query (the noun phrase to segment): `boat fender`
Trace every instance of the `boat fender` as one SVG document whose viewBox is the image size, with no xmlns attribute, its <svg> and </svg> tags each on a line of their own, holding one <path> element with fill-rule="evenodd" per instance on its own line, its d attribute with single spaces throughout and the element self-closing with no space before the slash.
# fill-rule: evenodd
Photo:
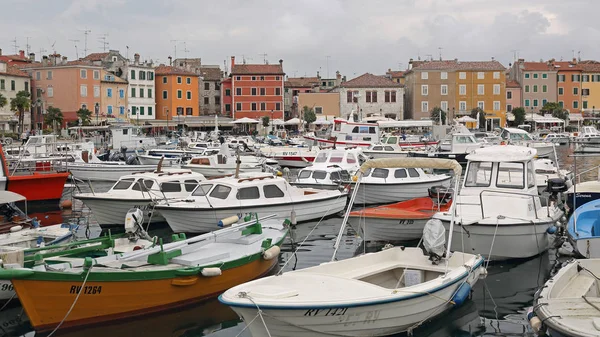
<svg viewBox="0 0 600 337">
<path fill-rule="evenodd" d="M 23 228 L 23 226 L 19 225 L 15 226 L 14 226 L 10 228 L 10 232 L 14 233 L 15 232 L 21 231 Z"/>
<path fill-rule="evenodd" d="M 530 308 L 527 313 L 527 318 L 531 327 L 536 335 L 538 335 L 539 334 L 542 327 L 542 323 L 533 310 L 533 308 Z"/>
<path fill-rule="evenodd" d="M 207 268 L 203 268 L 201 272 L 202 275 L 206 277 L 219 276 L 223 273 L 222 272 L 220 268 L 216 267 L 211 267 Z"/>
<path fill-rule="evenodd" d="M 235 215 L 223 219 L 218 222 L 218 226 L 221 227 L 225 227 L 235 223 L 239 221 L 239 217 L 236 215 Z"/>
<path fill-rule="evenodd" d="M 548 227 L 546 231 L 547 231 L 547 233 L 552 235 L 556 233 L 557 229 L 557 227 L 553 225 L 553 226 Z"/>
<path fill-rule="evenodd" d="M 263 252 L 263 258 L 266 260 L 270 260 L 277 257 L 280 253 L 280 247 L 278 246 L 272 246 L 272 247 L 268 249 Z"/>
<path fill-rule="evenodd" d="M 290 220 L 292 225 L 297 225 L 297 221 L 296 214 L 295 210 L 292 210 L 290 216 Z"/>
<path fill-rule="evenodd" d="M 459 287 L 459 288 L 454 295 L 452 299 L 452 301 L 454 304 L 454 306 L 459 306 L 463 304 L 468 298 L 470 294 L 471 290 L 471 287 L 469 283 L 465 282 Z"/>
</svg>

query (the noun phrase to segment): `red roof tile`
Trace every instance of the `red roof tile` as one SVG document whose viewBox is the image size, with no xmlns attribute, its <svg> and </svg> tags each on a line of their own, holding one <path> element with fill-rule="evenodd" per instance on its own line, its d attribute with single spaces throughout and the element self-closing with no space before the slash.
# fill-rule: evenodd
<svg viewBox="0 0 600 337">
<path fill-rule="evenodd" d="M 186 70 L 184 69 L 171 66 L 160 65 L 160 66 L 155 69 L 155 74 L 158 75 L 182 75 L 195 76 L 199 76 L 199 75 L 191 71 Z"/>
<path fill-rule="evenodd" d="M 104 52 L 100 53 L 92 53 L 80 59 L 80 60 L 91 61 L 101 61 L 109 55 L 109 52 Z"/>
<path fill-rule="evenodd" d="M 447 60 L 437 61 L 413 61 L 412 65 L 414 70 L 449 70 L 458 71 L 462 70 L 477 71 L 495 71 L 493 70 L 504 71 L 506 68 L 501 63 L 495 60 L 491 61 L 469 61 Z"/>
<path fill-rule="evenodd" d="M 392 81 L 385 77 L 375 75 L 368 73 L 366 73 L 349 81 L 341 83 L 341 87 L 350 88 L 390 88 L 403 87 L 403 85 Z"/>
<path fill-rule="evenodd" d="M 400 78 L 405 76 L 406 71 L 390 71 L 386 72 L 386 74 L 393 78 Z"/>
<path fill-rule="evenodd" d="M 285 75 L 281 64 L 270 65 L 264 64 L 235 64 L 231 72 L 232 75 L 255 74 L 260 75 L 266 74 L 271 75 Z"/>
<path fill-rule="evenodd" d="M 212 67 L 201 67 L 199 68 L 200 74 L 198 75 L 202 76 L 204 80 L 211 81 L 220 81 L 222 78 L 222 73 L 220 68 Z"/>
<path fill-rule="evenodd" d="M 554 62 L 554 65 L 557 71 L 581 71 L 582 69 L 579 65 L 579 64 L 571 62 L 572 61 L 557 61 L 559 62 Z"/>
<path fill-rule="evenodd" d="M 506 82 L 506 88 L 520 88 L 520 85 L 518 81 L 512 80 L 507 79 Z"/>
<path fill-rule="evenodd" d="M 29 74 L 21 70 L 17 67 L 16 66 L 11 64 L 7 64 L 6 67 L 6 72 L 4 72 L 0 73 L 1 74 L 3 74 L 7 76 L 24 77 L 30 78 Z"/>
<path fill-rule="evenodd" d="M 600 72 L 600 62 L 593 60 L 586 60 L 579 62 L 579 64 L 580 68 L 585 72 Z"/>
<path fill-rule="evenodd" d="M 546 62 L 521 62 L 523 66 L 523 70 L 526 71 L 555 71 L 556 69 Z"/>
<path fill-rule="evenodd" d="M 301 87 L 312 88 L 312 87 L 317 85 L 320 83 L 320 79 L 317 77 L 300 77 L 298 78 L 288 78 L 288 79 L 283 86 L 292 88 L 297 87 Z"/>
</svg>

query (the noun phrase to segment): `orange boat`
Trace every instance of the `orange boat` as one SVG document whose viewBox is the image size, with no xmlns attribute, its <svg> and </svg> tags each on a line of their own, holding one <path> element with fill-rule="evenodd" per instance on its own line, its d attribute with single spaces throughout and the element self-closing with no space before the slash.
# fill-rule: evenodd
<svg viewBox="0 0 600 337">
<path fill-rule="evenodd" d="M 435 191 L 430 190 L 430 197 L 422 197 L 387 205 L 367 208 L 349 213 L 351 218 L 356 218 L 355 222 L 360 226 L 360 235 L 367 241 L 402 241 L 417 240 L 421 238 L 425 223 L 432 218 L 435 213 L 440 211 L 444 212 L 449 210 L 451 203 L 451 192 L 439 190 Z"/>
</svg>

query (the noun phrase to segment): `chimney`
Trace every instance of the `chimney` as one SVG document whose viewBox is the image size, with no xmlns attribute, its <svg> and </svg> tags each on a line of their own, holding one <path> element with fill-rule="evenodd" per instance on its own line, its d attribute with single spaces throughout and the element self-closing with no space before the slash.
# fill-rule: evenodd
<svg viewBox="0 0 600 337">
<path fill-rule="evenodd" d="M 524 62 L 526 61 L 522 58 L 520 58 L 519 57 L 518 62 L 522 63 L 520 62 Z"/>
<path fill-rule="evenodd" d="M 321 72 L 317 71 L 317 78 L 320 79 L 320 73 Z"/>
<path fill-rule="evenodd" d="M 336 78 L 337 80 L 341 80 L 341 76 L 342 77 L 339 71 L 336 71 Z"/>
<path fill-rule="evenodd" d="M 140 59 L 140 55 L 137 53 L 135 53 L 134 56 L 134 64 L 137 65 L 139 64 Z"/>
<path fill-rule="evenodd" d="M 19 55 L 21 58 L 25 58 L 25 51 L 23 50 L 19 50 Z"/>
<path fill-rule="evenodd" d="M 577 58 L 573 58 L 572 60 L 572 64 L 575 64 L 573 65 L 577 64 Z"/>
<path fill-rule="evenodd" d="M 168 57 L 169 61 L 169 66 L 172 66 L 172 57 L 170 56 Z"/>
<path fill-rule="evenodd" d="M 283 62 L 283 61 L 281 58 L 279 61 L 280 66 L 282 66 Z"/>
<path fill-rule="evenodd" d="M 0 47 L 0 56 L 2 56 L 2 49 Z"/>
<path fill-rule="evenodd" d="M 0 62 L 0 73 L 4 73 L 7 72 L 7 63 L 3 62 Z"/>
<path fill-rule="evenodd" d="M 67 58 L 68 60 L 67 56 L 63 56 L 62 59 L 62 64 L 65 65 L 67 64 Z"/>
<path fill-rule="evenodd" d="M 235 56 L 231 56 L 231 64 L 230 73 L 234 71 L 233 70 L 235 63 Z"/>
<path fill-rule="evenodd" d="M 495 59 L 492 55 L 491 60 L 494 61 L 495 61 Z"/>
<path fill-rule="evenodd" d="M 29 53 L 29 60 L 32 62 L 36 61 L 35 60 L 35 54 L 33 53 Z"/>
<path fill-rule="evenodd" d="M 44 55 L 43 54 L 42 61 L 42 66 L 47 66 L 48 64 L 48 56 Z"/>
</svg>

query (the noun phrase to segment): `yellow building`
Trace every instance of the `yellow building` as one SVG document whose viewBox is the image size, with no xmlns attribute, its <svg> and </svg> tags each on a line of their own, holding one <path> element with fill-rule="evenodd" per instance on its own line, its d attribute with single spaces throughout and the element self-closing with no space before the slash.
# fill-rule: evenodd
<svg viewBox="0 0 600 337">
<path fill-rule="evenodd" d="M 578 64 L 582 70 L 581 88 L 582 100 L 582 110 L 585 112 L 600 109 L 600 62 L 596 61 L 583 61 Z"/>
<path fill-rule="evenodd" d="M 128 116 L 127 110 L 128 102 L 128 82 L 109 72 L 104 70 L 101 71 L 100 100 L 100 108 L 99 113 L 102 118 L 108 117 L 125 118 Z M 89 109 L 94 113 L 96 112 L 92 109 Z"/>
<path fill-rule="evenodd" d="M 300 112 L 305 105 L 314 110 L 317 119 L 325 119 L 332 120 L 336 117 L 340 117 L 340 94 L 336 92 L 334 93 L 298 93 L 298 105 Z"/>
</svg>

